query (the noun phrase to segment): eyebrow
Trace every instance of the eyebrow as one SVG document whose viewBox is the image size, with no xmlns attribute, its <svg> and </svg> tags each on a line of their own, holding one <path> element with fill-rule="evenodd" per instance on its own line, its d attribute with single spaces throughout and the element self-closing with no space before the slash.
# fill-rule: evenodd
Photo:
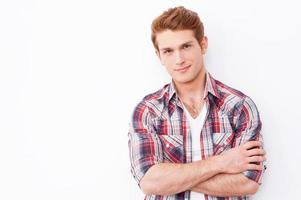
<svg viewBox="0 0 301 200">
<path fill-rule="evenodd" d="M 188 41 L 184 43 L 179 46 L 182 47 L 183 47 L 183 46 L 194 42 L 192 41 Z M 162 51 L 167 50 L 173 49 L 169 47 L 165 47 L 158 50 Z"/>
</svg>

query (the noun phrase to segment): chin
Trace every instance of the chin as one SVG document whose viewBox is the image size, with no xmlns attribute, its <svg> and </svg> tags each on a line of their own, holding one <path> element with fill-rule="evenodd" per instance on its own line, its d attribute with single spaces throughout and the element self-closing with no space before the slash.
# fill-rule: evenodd
<svg viewBox="0 0 301 200">
<path fill-rule="evenodd" d="M 173 80 L 177 83 L 183 84 L 191 82 L 193 79 L 192 78 L 184 77 L 186 78 L 182 77 L 184 78 L 177 78 Z"/>
</svg>

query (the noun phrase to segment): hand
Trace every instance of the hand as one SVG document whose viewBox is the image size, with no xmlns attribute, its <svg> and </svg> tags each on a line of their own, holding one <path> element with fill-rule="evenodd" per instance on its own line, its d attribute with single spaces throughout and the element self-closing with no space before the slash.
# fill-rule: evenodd
<svg viewBox="0 0 301 200">
<path fill-rule="evenodd" d="M 222 166 L 222 171 L 225 173 L 230 173 L 232 174 L 239 173 L 243 172 L 247 170 L 262 170 L 262 162 L 266 160 L 265 155 L 265 151 L 262 149 L 262 145 L 260 141 L 250 141 L 242 145 L 228 150 L 219 155 L 219 158 L 220 166 Z M 260 164 L 255 164 L 258 163 Z"/>
</svg>

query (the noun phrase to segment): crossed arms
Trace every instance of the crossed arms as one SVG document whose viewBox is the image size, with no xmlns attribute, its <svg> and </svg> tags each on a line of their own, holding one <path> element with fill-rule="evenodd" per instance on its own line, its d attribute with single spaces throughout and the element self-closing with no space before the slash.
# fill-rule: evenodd
<svg viewBox="0 0 301 200">
<path fill-rule="evenodd" d="M 146 195 L 170 195 L 189 190 L 215 196 L 241 196 L 253 194 L 259 189 L 259 180 L 263 171 L 263 163 L 265 160 L 265 152 L 262 147 L 262 137 L 260 133 L 261 127 L 261 123 L 256 106 L 250 98 L 246 98 L 242 104 L 240 111 L 235 118 L 238 120 L 235 123 L 235 137 L 233 141 L 232 148 L 224 151 L 218 155 L 213 156 L 206 159 L 190 163 L 164 163 L 162 156 L 162 151 L 156 135 L 150 125 L 152 122 L 150 112 L 147 107 L 143 103 L 138 105 L 133 116 L 132 129 L 129 134 L 130 138 L 129 144 L 131 157 L 132 171 L 141 188 Z"/>
<path fill-rule="evenodd" d="M 239 196 L 253 194 L 257 191 L 259 184 L 243 175 L 242 172 L 249 170 L 262 170 L 262 164 L 250 164 L 256 162 L 262 163 L 265 159 L 265 151 L 261 148 L 252 149 L 255 147 L 261 147 L 261 142 L 257 141 L 252 141 L 238 147 L 236 147 L 224 152 L 220 155 L 211 157 L 205 160 L 197 161 L 192 163 L 182 164 L 162 163 L 152 166 L 147 172 L 140 182 L 140 186 L 144 193 L 148 195 L 154 194 L 159 195 L 172 195 L 183 191 L 190 190 L 216 196 Z"/>
</svg>

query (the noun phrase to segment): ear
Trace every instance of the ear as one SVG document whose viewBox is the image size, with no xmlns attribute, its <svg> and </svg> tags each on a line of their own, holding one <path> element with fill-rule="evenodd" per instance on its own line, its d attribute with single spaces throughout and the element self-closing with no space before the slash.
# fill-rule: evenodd
<svg viewBox="0 0 301 200">
<path fill-rule="evenodd" d="M 159 59 L 160 59 L 160 53 L 156 48 L 155 52 Z"/>
<path fill-rule="evenodd" d="M 164 63 L 162 61 L 160 54 L 160 53 L 156 48 L 155 52 L 159 59 L 162 65 L 164 65 Z"/>
<path fill-rule="evenodd" d="M 200 40 L 200 45 L 202 53 L 203 54 L 205 54 L 207 52 L 208 44 L 208 38 L 205 36 L 204 35 L 201 41 Z"/>
</svg>

